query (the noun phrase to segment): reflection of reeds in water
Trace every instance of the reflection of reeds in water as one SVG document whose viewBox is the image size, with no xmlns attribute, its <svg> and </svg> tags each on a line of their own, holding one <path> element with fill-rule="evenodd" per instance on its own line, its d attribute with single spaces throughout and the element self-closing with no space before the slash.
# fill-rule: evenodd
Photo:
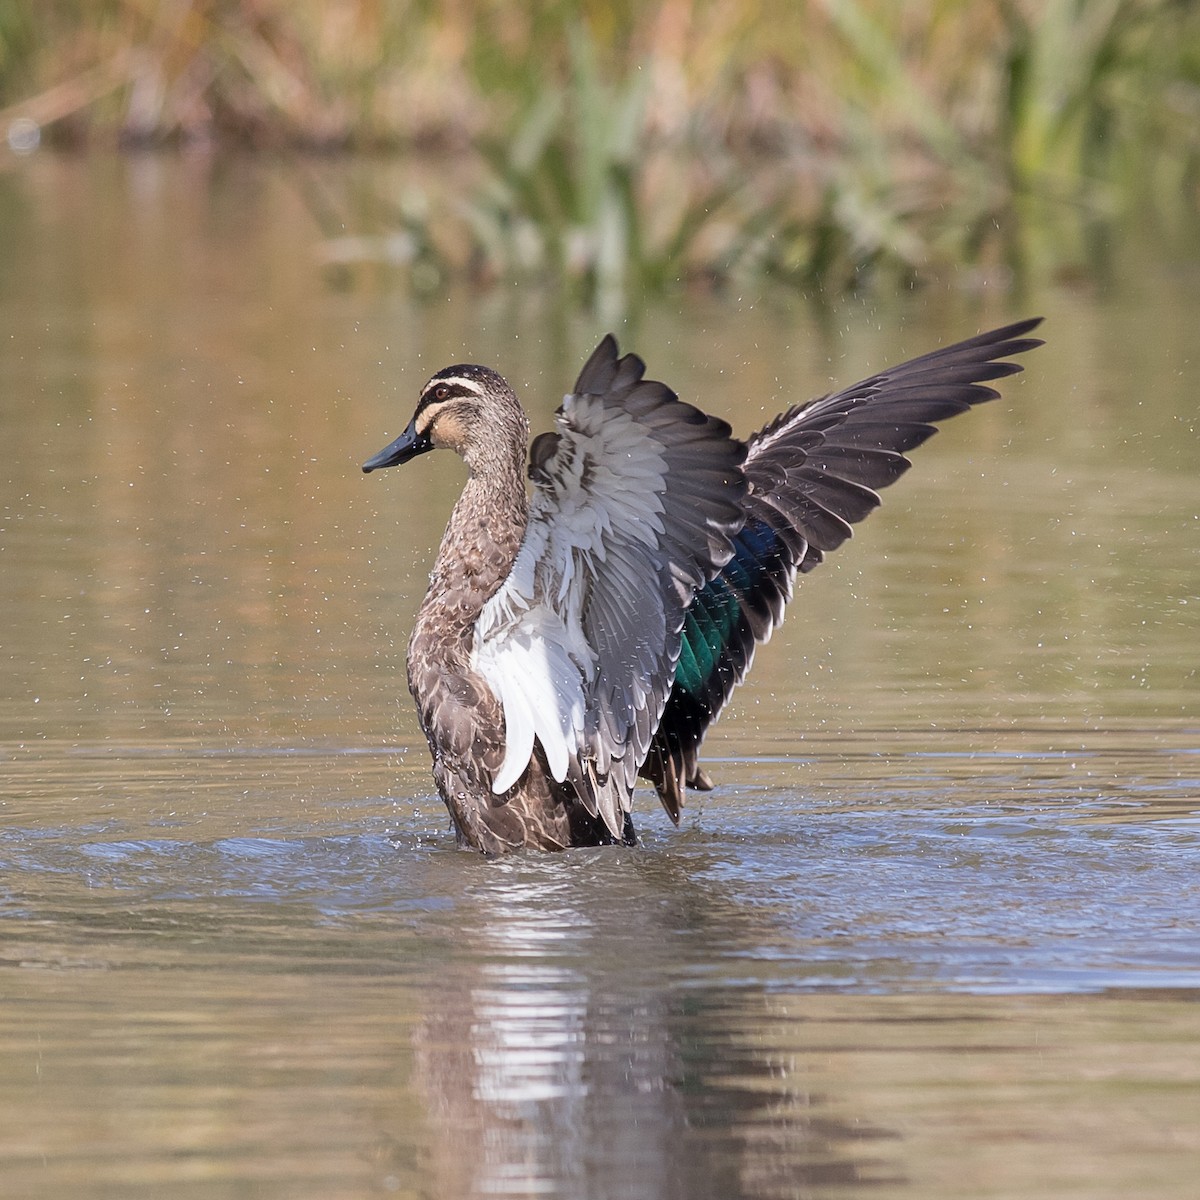
<svg viewBox="0 0 1200 1200">
<path fill-rule="evenodd" d="M 856 287 L 873 268 L 918 278 L 948 264 L 970 263 L 1003 274 L 1020 265 L 1023 243 L 1014 233 L 1031 207 L 1052 215 L 1052 266 L 1077 266 L 1096 224 L 1151 197 L 1170 219 L 1195 212 L 1200 145 L 1200 11 L 1164 0 L 1114 0 L 895 5 L 878 0 L 672 0 L 653 10 L 564 0 L 532 6 L 379 4 L 370 0 L 140 3 L 62 1 L 0 8 L 0 129 L 21 118 L 64 140 L 109 131 L 136 142 L 229 139 L 261 145 L 417 148 L 474 159 L 469 186 L 433 185 L 389 227 L 347 229 L 356 239 L 330 248 L 331 258 L 374 257 L 415 266 L 418 286 L 460 273 L 481 280 L 563 278 L 600 305 L 669 287 L 775 278 L 806 287 Z"/>
</svg>

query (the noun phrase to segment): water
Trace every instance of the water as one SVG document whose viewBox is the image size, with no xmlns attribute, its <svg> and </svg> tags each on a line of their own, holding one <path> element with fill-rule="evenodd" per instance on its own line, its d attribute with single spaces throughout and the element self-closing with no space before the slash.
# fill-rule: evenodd
<svg viewBox="0 0 1200 1200">
<path fill-rule="evenodd" d="M 849 544 L 813 575 L 709 742 L 716 792 L 693 797 L 678 831 L 644 794 L 636 809 L 643 846 L 490 863 L 455 851 L 403 684 L 403 643 L 461 472 L 433 459 L 364 480 L 357 465 L 403 426 L 423 379 L 446 362 L 482 358 L 510 374 L 541 425 L 602 328 L 537 298 L 495 294 L 413 302 L 387 274 L 323 275 L 308 195 L 319 184 L 348 209 L 393 167 L 37 157 L 0 178 L 0 808 L 0 1173 L 5 1197 L 608 1196 L 639 1197 L 1192 1197 L 1200 1154 L 1200 737 L 1196 669 L 1200 532 L 1194 342 L 1200 272 L 1132 251 L 1103 292 L 1054 287 L 1018 303 L 940 293 L 818 312 L 751 297 L 665 306 L 619 332 L 661 375 L 747 431 L 786 403 L 1020 311 L 1045 311 L 1048 342 L 1001 402 L 947 427 Z"/>
</svg>

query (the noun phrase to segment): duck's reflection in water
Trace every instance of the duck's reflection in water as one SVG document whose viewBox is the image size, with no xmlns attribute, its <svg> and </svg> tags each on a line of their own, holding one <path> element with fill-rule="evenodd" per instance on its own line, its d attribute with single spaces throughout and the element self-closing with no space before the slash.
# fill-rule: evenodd
<svg viewBox="0 0 1200 1200">
<path fill-rule="evenodd" d="M 462 926 L 460 952 L 441 971 L 416 1037 L 416 1080 L 428 1118 L 436 1195 L 453 1196 L 515 1195 L 681 1197 L 790 1195 L 805 1182 L 864 1184 L 876 1172 L 862 1169 L 863 1123 L 851 1132 L 819 1114 L 819 1100 L 798 1089 L 795 1063 L 755 1037 L 772 1022 L 761 991 L 663 984 L 672 931 L 643 909 L 636 924 L 611 911 L 592 917 L 605 889 L 574 888 L 568 871 L 506 864 L 481 881 Z"/>
<path fill-rule="evenodd" d="M 668 1159 L 664 1143 L 681 1120 L 676 1099 L 665 1081 L 674 1074 L 661 1014 L 642 997 L 613 995 L 605 986 L 605 965 L 595 957 L 595 928 L 584 910 L 565 901 L 562 886 L 531 887 L 527 878 L 510 886 L 487 885 L 478 898 L 487 901 L 475 914 L 483 919 L 462 930 L 477 958 L 461 957 L 417 1035 L 417 1072 L 428 1103 L 440 1191 L 447 1196 L 608 1193 L 623 1178 L 622 1195 L 673 1195 L 663 1172 Z"/>
</svg>

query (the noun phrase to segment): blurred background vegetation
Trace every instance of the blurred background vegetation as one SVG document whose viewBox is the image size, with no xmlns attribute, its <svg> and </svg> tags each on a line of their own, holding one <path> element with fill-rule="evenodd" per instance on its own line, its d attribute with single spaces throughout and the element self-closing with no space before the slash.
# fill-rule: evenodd
<svg viewBox="0 0 1200 1200">
<path fill-rule="evenodd" d="M 1092 268 L 1114 228 L 1193 230 L 1200 201 L 1200 6 L 1189 0 L 610 0 L 448 0 L 0 0 L 0 128 L 9 161 L 41 145 L 393 155 L 413 164 L 400 186 L 347 214 L 311 186 L 311 206 L 325 233 L 328 269 L 351 273 L 361 262 L 388 263 L 424 290 L 462 276 L 482 284 L 518 278 L 562 281 L 591 301 L 774 280 L 813 291 L 859 288 L 882 273 L 907 283 L 966 268 L 988 281 L 1017 278 L 1031 260 L 1062 274 Z"/>
</svg>

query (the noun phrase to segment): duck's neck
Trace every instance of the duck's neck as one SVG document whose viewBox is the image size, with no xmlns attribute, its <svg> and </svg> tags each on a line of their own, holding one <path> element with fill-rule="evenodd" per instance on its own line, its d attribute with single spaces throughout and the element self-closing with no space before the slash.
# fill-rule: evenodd
<svg viewBox="0 0 1200 1200">
<path fill-rule="evenodd" d="M 483 608 L 508 575 L 524 535 L 528 514 L 522 457 L 489 462 L 484 469 L 473 470 L 450 517 L 431 573 L 430 586 L 418 615 L 418 626 L 437 628 L 444 640 L 467 638 Z"/>
</svg>

